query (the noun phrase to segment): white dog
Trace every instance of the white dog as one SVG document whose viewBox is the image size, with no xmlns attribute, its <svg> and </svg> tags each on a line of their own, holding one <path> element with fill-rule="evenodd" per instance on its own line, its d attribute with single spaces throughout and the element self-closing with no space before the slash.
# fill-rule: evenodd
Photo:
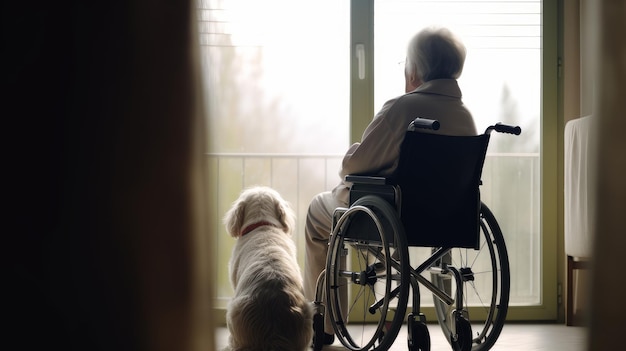
<svg viewBox="0 0 626 351">
<path fill-rule="evenodd" d="M 237 238 L 229 265 L 230 280 L 234 290 L 234 296 L 229 304 L 226 317 L 230 334 L 229 345 L 227 349 L 239 351 L 301 351 L 309 348 L 312 341 L 312 314 L 310 302 L 306 300 L 303 293 L 302 278 L 295 254 L 295 246 L 291 237 L 295 224 L 295 216 L 288 204 L 275 190 L 265 187 L 254 187 L 243 191 L 224 217 L 225 226 L 230 235 Z"/>
</svg>

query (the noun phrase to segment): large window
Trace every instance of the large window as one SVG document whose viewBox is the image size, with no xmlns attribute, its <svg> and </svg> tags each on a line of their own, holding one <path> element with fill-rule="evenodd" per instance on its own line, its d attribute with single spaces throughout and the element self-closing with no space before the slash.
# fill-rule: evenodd
<svg viewBox="0 0 626 351">
<path fill-rule="evenodd" d="M 208 112 L 209 140 L 206 158 L 211 180 L 211 208 L 209 213 L 212 231 L 217 234 L 217 240 L 212 247 L 212 256 L 217 262 L 218 292 L 218 306 L 223 306 L 232 293 L 226 269 L 233 243 L 224 230 L 221 218 L 242 188 L 254 185 L 266 185 L 274 187 L 293 205 L 298 217 L 298 232 L 293 236 L 301 253 L 304 249 L 304 221 L 309 201 L 317 193 L 331 188 L 339 182 L 338 171 L 342 155 L 348 146 L 349 126 L 349 2 L 333 0 L 300 1 L 284 0 L 259 1 L 255 0 L 201 0 L 199 8 L 199 26 Z M 299 262 L 303 266 L 304 256 L 299 254 Z"/>
<path fill-rule="evenodd" d="M 469 51 L 460 83 L 464 101 L 475 117 L 479 131 L 496 122 L 522 125 L 523 136 L 493 135 L 483 175 L 482 197 L 501 223 L 509 251 L 512 278 L 511 305 L 533 306 L 542 303 L 542 271 L 540 132 L 542 109 L 542 36 L 544 25 L 542 0 L 509 1 L 337 0 L 296 1 L 290 0 L 199 0 L 199 23 L 209 121 L 209 141 L 206 159 L 211 177 L 211 229 L 218 234 L 211 253 L 217 263 L 218 289 L 216 295 L 223 306 L 232 293 L 228 280 L 226 267 L 233 241 L 224 231 L 221 218 L 242 188 L 257 184 L 269 185 L 280 191 L 295 208 L 298 216 L 298 231 L 294 237 L 299 250 L 299 263 L 303 264 L 303 227 L 309 201 L 318 192 L 331 189 L 339 180 L 337 173 L 341 158 L 349 143 L 350 133 L 357 136 L 386 100 L 403 93 L 403 64 L 407 41 L 416 32 L 428 25 L 446 26 L 460 36 Z M 373 63 L 374 79 L 366 78 L 373 95 L 355 88 L 359 73 L 358 60 Z M 371 32 L 372 51 L 352 48 L 356 36 Z M 368 12 L 373 14 L 373 21 L 353 17 Z M 357 104 L 374 105 L 370 114 Z M 360 6 L 369 7 L 362 11 L 354 11 Z"/>
</svg>

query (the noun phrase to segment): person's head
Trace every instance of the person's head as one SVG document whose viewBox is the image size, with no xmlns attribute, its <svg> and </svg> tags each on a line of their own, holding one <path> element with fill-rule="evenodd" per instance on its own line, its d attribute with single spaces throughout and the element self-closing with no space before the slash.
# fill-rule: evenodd
<svg viewBox="0 0 626 351">
<path fill-rule="evenodd" d="M 436 79 L 456 79 L 461 75 L 466 55 L 466 49 L 462 42 L 451 32 L 445 28 L 440 28 L 431 27 L 422 30 L 412 37 L 408 45 L 405 66 L 405 74 L 406 92 L 411 91 L 418 87 L 424 82 Z"/>
</svg>

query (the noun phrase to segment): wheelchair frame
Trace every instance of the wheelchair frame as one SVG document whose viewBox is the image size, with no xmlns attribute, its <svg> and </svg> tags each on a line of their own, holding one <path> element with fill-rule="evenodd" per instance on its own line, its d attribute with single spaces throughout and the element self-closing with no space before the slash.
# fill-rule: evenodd
<svg viewBox="0 0 626 351">
<path fill-rule="evenodd" d="M 319 275 L 315 302 L 313 350 L 320 351 L 323 345 L 324 321 L 326 312 L 339 340 L 349 350 L 387 350 L 392 346 L 406 317 L 408 332 L 408 351 L 430 350 L 430 337 L 425 318 L 420 311 L 420 284 L 432 293 L 438 322 L 453 350 L 489 350 L 495 343 L 500 334 L 508 311 L 510 276 L 506 246 L 499 226 L 493 214 L 485 204 L 480 202 L 478 240 L 474 248 L 449 246 L 431 247 L 431 256 L 415 268 L 411 267 L 405 230 L 399 215 L 401 203 L 401 189 L 386 178 L 363 176 L 347 176 L 347 180 L 360 185 L 366 190 L 359 194 L 348 208 L 337 208 L 334 213 L 326 269 Z M 417 118 L 410 124 L 409 129 L 439 129 L 438 121 Z M 498 123 L 487 128 L 485 134 L 495 131 L 519 135 L 521 128 Z M 477 294 L 484 289 L 489 299 L 468 301 L 468 295 Z M 476 270 L 474 264 L 484 264 L 487 259 L 488 275 Z M 410 290 L 413 295 L 411 313 L 406 314 Z M 361 324 L 348 322 L 356 314 L 365 320 Z M 484 304 L 482 309 L 476 310 L 468 305 L 478 301 Z M 348 306 L 345 301 L 351 293 L 355 300 Z M 472 330 L 472 323 L 480 329 L 474 334 Z M 430 280 L 421 274 L 430 272 Z M 486 258 L 478 259 L 483 252 Z M 369 313 L 369 320 L 364 316 Z"/>
</svg>

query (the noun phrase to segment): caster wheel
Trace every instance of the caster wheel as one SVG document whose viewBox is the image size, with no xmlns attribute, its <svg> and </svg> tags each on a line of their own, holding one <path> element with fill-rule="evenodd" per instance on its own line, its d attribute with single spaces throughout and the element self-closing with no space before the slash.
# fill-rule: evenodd
<svg viewBox="0 0 626 351">
<path fill-rule="evenodd" d="M 472 347 L 472 332 L 471 325 L 468 319 L 465 318 L 458 314 L 455 319 L 457 335 L 452 337 L 452 346 L 455 351 L 471 351 Z"/>
<path fill-rule="evenodd" d="M 408 318 L 408 347 L 409 351 L 430 351 L 430 337 L 428 329 L 426 324 L 420 321 L 415 321 L 415 316 L 411 313 Z"/>
<path fill-rule="evenodd" d="M 322 313 L 318 313 L 313 316 L 313 328 L 314 332 L 313 341 L 313 351 L 321 351 L 323 347 L 324 343 L 324 317 Z"/>
</svg>

